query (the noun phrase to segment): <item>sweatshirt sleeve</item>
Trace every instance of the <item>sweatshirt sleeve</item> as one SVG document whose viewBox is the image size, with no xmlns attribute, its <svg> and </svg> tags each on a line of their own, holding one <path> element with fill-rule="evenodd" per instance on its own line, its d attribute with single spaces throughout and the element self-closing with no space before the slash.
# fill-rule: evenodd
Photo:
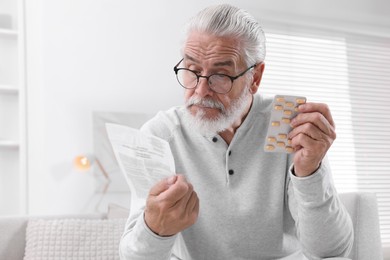
<svg viewBox="0 0 390 260">
<path fill-rule="evenodd" d="M 148 226 L 146 225 L 143 212 L 141 213 L 137 219 L 133 220 L 131 216 L 126 224 L 125 231 L 121 239 L 119 251 L 120 251 L 120 259 L 125 260 L 163 260 L 178 259 L 176 258 L 172 258 L 172 249 L 176 239 L 177 235 L 168 237 L 163 237 L 159 236 L 150 230 Z"/>
<path fill-rule="evenodd" d="M 326 159 L 324 160 L 319 169 L 311 175 L 306 177 L 298 177 L 293 174 L 293 164 L 290 168 L 289 173 L 290 181 L 288 185 L 288 201 L 290 211 L 296 223 L 297 235 L 302 247 L 303 253 L 310 259 L 321 259 L 327 257 L 347 256 L 352 248 L 353 242 L 353 229 L 352 222 L 348 213 L 338 196 L 332 181 L 330 167 Z"/>
</svg>

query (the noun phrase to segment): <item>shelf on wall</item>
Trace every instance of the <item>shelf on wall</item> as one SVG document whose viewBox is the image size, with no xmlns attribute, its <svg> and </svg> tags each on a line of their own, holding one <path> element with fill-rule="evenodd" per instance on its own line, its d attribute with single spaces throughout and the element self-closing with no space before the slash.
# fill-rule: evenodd
<svg viewBox="0 0 390 260">
<path fill-rule="evenodd" d="M 10 29 L 8 29 L 0 28 L 0 36 L 4 35 L 5 36 L 16 36 L 18 35 L 18 31 Z"/>
<path fill-rule="evenodd" d="M 7 85 L 1 85 L 0 83 L 0 95 L 1 93 L 10 94 L 17 94 L 19 93 L 19 89 L 15 87 Z"/>
<path fill-rule="evenodd" d="M 27 139 L 27 96 L 25 96 L 26 84 L 25 79 L 26 73 L 26 61 L 25 22 L 25 4 L 29 1 L 21 0 L 0 0 L 0 83 L 0 179 L 7 180 L 6 184 L 0 181 L 0 216 L 9 215 L 26 215 L 28 210 L 28 203 L 29 199 L 28 195 L 27 160 L 26 137 Z M 40 26 L 40 22 L 36 25 Z"/>
<path fill-rule="evenodd" d="M 0 140 L 0 148 L 17 148 L 15 149 L 19 148 L 19 143 L 17 141 L 7 140 Z"/>
</svg>

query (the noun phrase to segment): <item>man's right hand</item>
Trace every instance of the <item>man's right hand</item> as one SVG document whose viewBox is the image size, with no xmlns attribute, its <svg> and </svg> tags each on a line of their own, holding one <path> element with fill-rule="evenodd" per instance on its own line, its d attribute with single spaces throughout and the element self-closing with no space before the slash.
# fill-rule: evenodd
<svg viewBox="0 0 390 260">
<path fill-rule="evenodd" d="M 196 193 L 193 189 L 193 186 L 186 179 L 183 175 L 176 175 L 166 179 L 164 179 L 151 188 L 146 204 L 145 215 L 145 221 L 148 227 L 155 233 L 161 236 L 169 236 L 174 235 L 194 224 L 197 219 L 199 211 L 199 200 Z"/>
</svg>

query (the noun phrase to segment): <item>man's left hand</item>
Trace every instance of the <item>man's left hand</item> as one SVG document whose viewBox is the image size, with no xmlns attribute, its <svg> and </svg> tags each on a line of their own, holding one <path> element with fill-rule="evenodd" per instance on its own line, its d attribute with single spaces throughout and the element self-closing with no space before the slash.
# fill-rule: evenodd
<svg viewBox="0 0 390 260">
<path fill-rule="evenodd" d="M 307 103 L 299 106 L 298 108 L 299 114 L 290 122 L 293 129 L 287 137 L 292 140 L 292 146 L 295 150 L 294 161 L 294 171 L 296 176 L 301 177 L 309 176 L 318 169 L 326 153 L 336 138 L 335 125 L 330 110 L 326 104 L 316 103 Z"/>
</svg>

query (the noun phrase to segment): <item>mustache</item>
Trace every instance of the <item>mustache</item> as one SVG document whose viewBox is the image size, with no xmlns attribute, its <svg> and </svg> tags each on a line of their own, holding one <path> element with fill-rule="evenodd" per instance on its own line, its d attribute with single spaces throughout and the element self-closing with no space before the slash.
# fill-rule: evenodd
<svg viewBox="0 0 390 260">
<path fill-rule="evenodd" d="M 190 97 L 186 102 L 186 107 L 189 107 L 193 105 L 198 105 L 209 108 L 215 108 L 224 111 L 225 109 L 224 105 L 220 102 L 212 99 L 210 98 L 204 98 L 194 97 Z"/>
</svg>

